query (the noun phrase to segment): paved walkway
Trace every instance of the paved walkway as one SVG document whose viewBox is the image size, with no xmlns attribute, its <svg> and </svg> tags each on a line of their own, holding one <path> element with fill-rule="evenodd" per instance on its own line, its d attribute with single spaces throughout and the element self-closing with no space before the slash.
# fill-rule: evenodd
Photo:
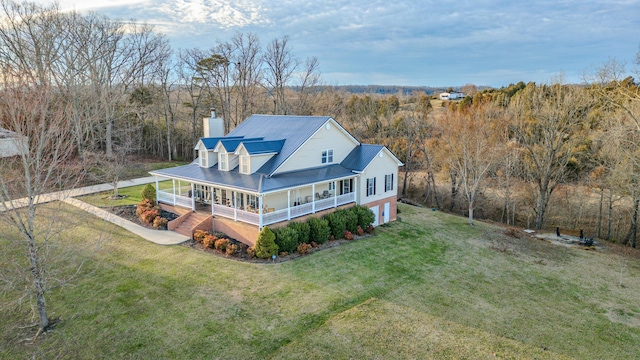
<svg viewBox="0 0 640 360">
<path fill-rule="evenodd" d="M 67 198 L 75 197 L 106 191 L 113 190 L 113 184 L 99 184 L 73 189 L 54 192 L 40 195 L 35 200 L 35 204 L 41 204 L 56 201 L 61 201 Z M 153 176 L 149 177 L 137 178 L 136 179 L 126 180 L 118 182 L 118 188 L 129 187 L 156 182 Z M 20 208 L 28 205 L 28 198 L 22 198 L 13 200 L 13 208 Z M 1 203 L 0 206 L 0 211 L 4 210 Z"/>
<path fill-rule="evenodd" d="M 39 204 L 56 201 L 61 201 L 77 207 L 103 219 L 119 226 L 149 241 L 162 245 L 177 245 L 190 239 L 186 236 L 182 235 L 172 231 L 166 231 L 151 229 L 142 226 L 108 212 L 104 210 L 74 198 L 74 197 L 106 191 L 113 190 L 112 184 L 99 184 L 75 189 L 55 192 L 41 195 L 36 199 L 35 203 Z M 155 182 L 154 177 L 145 177 L 118 182 L 118 188 L 122 188 L 140 185 Z M 12 201 L 14 208 L 20 208 L 28 205 L 28 199 L 23 198 Z"/>
<path fill-rule="evenodd" d="M 77 207 L 87 212 L 121 227 L 149 241 L 162 245 L 177 245 L 190 239 L 187 236 L 171 231 L 158 230 L 147 228 L 115 215 L 109 212 L 74 198 L 67 198 L 62 201 L 64 202 Z"/>
</svg>

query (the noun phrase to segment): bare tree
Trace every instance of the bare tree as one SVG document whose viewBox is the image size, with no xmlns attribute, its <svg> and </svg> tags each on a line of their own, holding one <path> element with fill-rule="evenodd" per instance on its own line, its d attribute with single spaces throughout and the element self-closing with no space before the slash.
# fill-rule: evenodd
<svg viewBox="0 0 640 360">
<path fill-rule="evenodd" d="M 48 86 L 30 86 L 26 84 L 15 84 L 2 92 L 0 109 L 3 125 L 28 139 L 25 144 L 19 144 L 20 155 L 16 159 L 3 160 L 2 165 L 14 170 L 0 169 L 0 203 L 4 210 L 0 214 L 2 219 L 17 231 L 27 262 L 23 263 L 23 270 L 30 272 L 31 284 L 27 291 L 35 300 L 39 332 L 46 330 L 50 323 L 47 312 L 46 295 L 48 291 L 66 280 L 57 279 L 56 283 L 50 283 L 53 272 L 46 262 L 47 246 L 58 233 L 50 225 L 47 231 L 41 231 L 36 221 L 40 197 L 53 190 L 72 187 L 82 178 L 67 166 L 75 148 L 71 127 L 66 118 L 67 107 Z M 15 201 L 24 195 L 22 202 Z"/>
<path fill-rule="evenodd" d="M 536 229 L 542 228 L 547 207 L 552 194 L 558 185 L 568 180 L 570 174 L 569 169 L 569 164 L 572 159 L 581 149 L 578 145 L 581 140 L 582 123 L 590 105 L 590 100 L 585 92 L 576 86 L 557 84 L 537 86 L 530 84 L 512 100 L 511 104 L 514 112 L 513 121 L 511 129 L 514 133 L 519 146 L 525 149 L 525 160 L 528 165 L 527 169 L 536 191 L 534 207 Z"/>
<path fill-rule="evenodd" d="M 489 103 L 485 103 L 463 111 L 447 110 L 455 113 L 448 115 L 448 124 L 443 130 L 444 138 L 451 161 L 452 170 L 460 177 L 461 186 L 467 201 L 469 225 L 473 225 L 475 207 L 478 193 L 486 180 L 487 174 L 490 170 L 502 156 L 502 145 L 498 141 L 498 129 L 504 128 L 498 125 L 502 119 L 496 107 Z"/>
<path fill-rule="evenodd" d="M 261 65 L 261 48 L 259 39 L 257 35 L 253 33 L 244 34 L 238 33 L 231 39 L 234 46 L 234 54 L 233 61 L 235 65 L 235 71 L 233 76 L 236 92 L 236 114 L 235 119 L 236 125 L 248 117 L 251 113 L 254 104 L 257 100 L 258 91 L 260 87 L 263 76 Z M 240 114 L 237 114 L 239 108 Z"/>
<path fill-rule="evenodd" d="M 268 46 L 264 56 L 264 61 L 266 65 L 266 74 L 265 78 L 268 89 L 272 94 L 274 101 L 274 114 L 287 114 L 288 109 L 285 94 L 285 89 L 295 71 L 299 65 L 299 60 L 292 55 L 289 43 L 289 37 L 285 36 L 281 39 L 274 39 Z"/>
</svg>

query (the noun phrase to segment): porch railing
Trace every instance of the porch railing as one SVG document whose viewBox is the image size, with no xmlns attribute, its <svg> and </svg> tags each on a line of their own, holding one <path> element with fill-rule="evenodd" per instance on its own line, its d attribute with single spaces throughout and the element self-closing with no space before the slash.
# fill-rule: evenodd
<svg viewBox="0 0 640 360">
<path fill-rule="evenodd" d="M 169 204 L 175 206 L 179 206 L 191 209 L 192 207 L 192 199 L 188 197 L 179 195 L 174 195 L 174 194 L 159 190 L 156 192 L 158 201 L 164 203 Z"/>
<path fill-rule="evenodd" d="M 350 193 L 349 193 L 337 196 L 336 203 L 337 206 L 340 206 L 355 201 L 355 197 L 356 193 L 354 192 Z"/>
<path fill-rule="evenodd" d="M 216 216 L 220 216 L 229 218 L 234 219 L 234 208 L 222 205 L 214 204 L 213 207 L 213 215 Z"/>
<path fill-rule="evenodd" d="M 157 195 L 158 201 L 161 202 L 168 204 L 174 205 L 174 196 L 172 193 L 168 193 L 163 191 L 158 190 L 156 191 Z"/>
<path fill-rule="evenodd" d="M 288 218 L 288 210 L 286 209 L 276 211 L 272 212 L 263 213 L 263 225 L 267 225 L 283 221 L 286 221 Z"/>
<path fill-rule="evenodd" d="M 192 207 L 192 199 L 188 197 L 179 195 L 176 195 L 175 198 L 175 205 L 191 209 Z"/>
</svg>

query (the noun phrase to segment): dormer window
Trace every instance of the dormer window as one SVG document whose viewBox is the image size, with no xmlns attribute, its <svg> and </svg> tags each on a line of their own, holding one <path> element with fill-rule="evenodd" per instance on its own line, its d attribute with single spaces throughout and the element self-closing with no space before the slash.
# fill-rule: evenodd
<svg viewBox="0 0 640 360">
<path fill-rule="evenodd" d="M 228 164 L 227 157 L 228 157 L 227 153 L 219 153 L 219 170 L 226 171 L 228 170 Z"/>
<path fill-rule="evenodd" d="M 241 155 L 243 156 L 240 156 L 240 173 L 245 174 L 249 174 L 249 156 L 245 155 Z"/>
<path fill-rule="evenodd" d="M 333 163 L 333 149 L 329 149 L 327 150 L 323 150 L 322 153 L 322 163 L 324 164 L 329 163 Z"/>
</svg>

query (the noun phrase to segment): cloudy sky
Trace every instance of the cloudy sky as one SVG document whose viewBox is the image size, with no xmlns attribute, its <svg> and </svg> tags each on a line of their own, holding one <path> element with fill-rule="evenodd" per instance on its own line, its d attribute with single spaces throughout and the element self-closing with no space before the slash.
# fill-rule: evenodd
<svg viewBox="0 0 640 360">
<path fill-rule="evenodd" d="M 277 37 L 289 35 L 293 53 L 302 59 L 311 56 L 318 57 L 324 82 L 331 85 L 366 84 L 437 86 L 457 86 L 469 83 L 498 87 L 521 81 L 548 82 L 562 75 L 566 82 L 580 83 L 585 73 L 612 58 L 625 63 L 630 71 L 640 44 L 640 0 L 611 0 L 601 1 L 579 0 L 478 1 L 466 0 L 451 1 L 413 0 L 92 0 L 58 0 L 62 8 L 97 12 L 113 19 L 134 19 L 155 25 L 158 30 L 168 36 L 175 48 L 210 48 L 216 39 L 227 40 L 236 32 L 256 32 L 264 44 Z"/>
</svg>

